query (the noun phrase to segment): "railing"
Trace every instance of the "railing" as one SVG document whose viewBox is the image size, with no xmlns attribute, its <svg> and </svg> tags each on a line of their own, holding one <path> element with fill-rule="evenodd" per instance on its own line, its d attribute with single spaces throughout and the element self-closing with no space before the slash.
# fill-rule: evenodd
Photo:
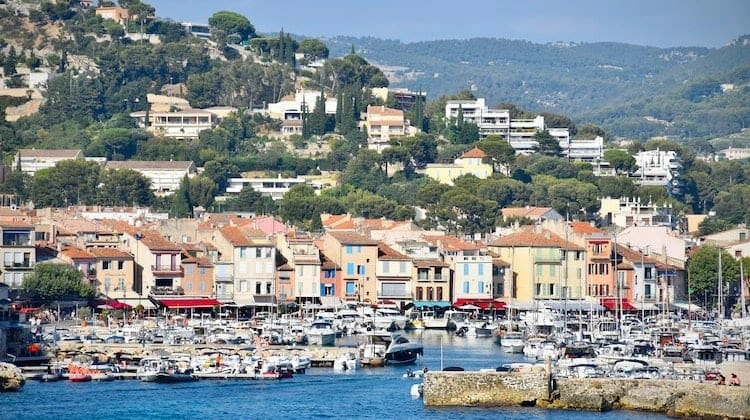
<svg viewBox="0 0 750 420">
<path fill-rule="evenodd" d="M 18 263 L 4 262 L 3 267 L 8 268 L 22 268 L 29 269 L 34 268 L 35 264 L 30 262 L 24 263 Z"/>
<path fill-rule="evenodd" d="M 182 266 L 176 265 L 151 265 L 151 271 L 155 273 L 168 273 L 182 275 L 183 271 Z"/>
<path fill-rule="evenodd" d="M 174 287 L 162 286 L 151 286 L 151 295 L 184 295 L 184 291 L 182 287 L 178 286 L 173 288 Z"/>
</svg>

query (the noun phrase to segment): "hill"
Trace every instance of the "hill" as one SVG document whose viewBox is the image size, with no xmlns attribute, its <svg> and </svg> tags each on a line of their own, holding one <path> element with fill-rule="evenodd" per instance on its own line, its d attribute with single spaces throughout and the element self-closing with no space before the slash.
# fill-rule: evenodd
<svg viewBox="0 0 750 420">
<path fill-rule="evenodd" d="M 373 38 L 336 37 L 326 41 L 333 56 L 346 54 L 353 44 L 360 55 L 383 68 L 394 86 L 426 91 L 432 99 L 469 88 L 476 96 L 487 97 L 489 105 L 507 101 L 533 111 L 548 111 L 572 116 L 578 121 L 599 124 L 615 135 L 642 138 L 658 135 L 689 137 L 720 135 L 738 131 L 750 123 L 750 107 L 747 102 L 747 74 L 750 63 L 750 38 L 742 37 L 719 49 L 698 47 L 660 48 L 613 43 L 558 43 L 540 44 L 524 41 L 484 38 L 407 43 Z"/>
</svg>

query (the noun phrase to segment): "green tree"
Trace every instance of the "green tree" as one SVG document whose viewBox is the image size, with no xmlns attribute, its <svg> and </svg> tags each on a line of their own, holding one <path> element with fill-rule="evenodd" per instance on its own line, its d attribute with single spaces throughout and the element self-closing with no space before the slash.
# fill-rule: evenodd
<svg viewBox="0 0 750 420">
<path fill-rule="evenodd" d="M 25 278 L 22 285 L 22 289 L 29 297 L 33 301 L 42 304 L 49 304 L 55 300 L 70 299 L 90 299 L 95 297 L 96 289 L 84 280 L 83 273 L 71 265 L 66 264 L 44 263 L 40 263 L 35 266 L 33 273 Z"/>
<path fill-rule="evenodd" d="M 342 183 L 351 185 L 358 188 L 372 192 L 376 192 L 380 185 L 386 183 L 387 177 L 380 165 L 380 157 L 378 153 L 374 151 L 366 149 L 362 149 L 356 156 L 349 161 L 342 176 Z"/>
<path fill-rule="evenodd" d="M 132 205 L 143 206 L 148 206 L 152 204 L 154 200 L 154 196 L 150 188 L 151 184 L 151 180 L 138 172 L 127 168 L 121 169 L 108 169 L 101 172 L 98 188 L 98 203 L 105 205 L 109 205 L 128 206 Z"/>
<path fill-rule="evenodd" d="M 615 169 L 617 174 L 628 174 L 633 172 L 637 167 L 636 159 L 627 151 L 619 149 L 606 149 L 604 152 L 604 159 Z"/>
<path fill-rule="evenodd" d="M 560 156 L 562 152 L 559 142 L 559 140 L 552 136 L 547 129 L 539 131 L 534 135 L 534 140 L 538 143 L 534 148 L 535 151 L 542 154 L 550 156 Z"/>
<path fill-rule="evenodd" d="M 512 171 L 516 156 L 515 149 L 504 139 L 495 135 L 491 135 L 476 143 L 476 146 L 486 153 L 488 158 L 491 162 L 495 170 L 503 173 L 508 176 Z"/>
<path fill-rule="evenodd" d="M 298 52 L 302 53 L 307 60 L 314 61 L 320 59 L 327 59 L 329 55 L 329 50 L 325 43 L 315 38 L 308 38 L 299 42 Z"/>
<path fill-rule="evenodd" d="M 183 218 L 192 217 L 194 204 L 190 196 L 190 182 L 187 174 L 181 181 L 178 190 L 172 195 L 172 202 L 170 210 L 170 217 L 177 218 Z"/>
<path fill-rule="evenodd" d="M 36 172 L 32 181 L 30 197 L 36 207 L 62 207 L 74 204 L 93 204 L 97 202 L 100 166 L 95 162 L 89 162 L 81 160 L 65 160 L 58 163 L 55 167 L 40 170 Z"/>
<path fill-rule="evenodd" d="M 194 206 L 202 206 L 204 209 L 208 209 L 213 202 L 217 189 L 216 183 L 209 177 L 201 175 L 189 179 L 189 196 Z"/>
<path fill-rule="evenodd" d="M 721 276 L 723 284 L 725 296 L 729 287 L 733 287 L 739 279 L 739 263 L 729 253 L 718 247 L 711 245 L 704 245 L 699 248 L 690 258 L 688 262 L 688 274 L 690 279 L 689 292 L 693 298 L 693 301 L 701 301 L 707 308 L 711 303 L 715 308 L 718 291 L 719 267 L 719 253 L 721 253 Z M 704 301 L 704 296 L 708 296 L 708 301 Z"/>
<path fill-rule="evenodd" d="M 220 11 L 215 13 L 209 18 L 208 23 L 212 30 L 220 30 L 228 36 L 235 35 L 241 41 L 242 41 L 255 37 L 255 28 L 246 17 L 237 13 L 229 11 Z"/>
</svg>

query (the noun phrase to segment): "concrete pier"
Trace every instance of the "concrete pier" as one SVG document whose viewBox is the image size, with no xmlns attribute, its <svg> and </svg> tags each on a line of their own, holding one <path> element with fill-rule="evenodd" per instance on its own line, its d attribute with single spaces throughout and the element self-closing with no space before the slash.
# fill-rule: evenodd
<svg viewBox="0 0 750 420">
<path fill-rule="evenodd" d="M 601 378 L 597 379 L 551 379 L 543 368 L 537 371 L 517 372 L 430 372 L 425 375 L 423 387 L 423 401 L 426 406 L 534 406 L 572 410 L 606 411 L 621 409 L 653 412 L 682 417 L 711 417 L 733 419 L 750 419 L 750 386 L 733 387 L 682 380 L 647 380 Z"/>
</svg>

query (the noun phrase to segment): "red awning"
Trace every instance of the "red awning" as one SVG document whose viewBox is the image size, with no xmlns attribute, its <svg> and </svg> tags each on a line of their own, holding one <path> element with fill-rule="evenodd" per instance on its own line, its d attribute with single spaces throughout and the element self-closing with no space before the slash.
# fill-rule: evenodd
<svg viewBox="0 0 750 420">
<path fill-rule="evenodd" d="M 211 308 L 215 306 L 221 306 L 221 304 L 218 300 L 211 298 L 173 298 L 169 299 L 156 299 L 159 305 L 168 308 Z"/>
<path fill-rule="evenodd" d="M 506 305 L 503 301 L 497 299 L 483 298 L 460 298 L 453 302 L 453 306 L 457 308 L 467 305 L 472 305 L 477 307 L 483 310 L 493 310 L 491 309 L 500 310 L 505 309 Z"/>
<path fill-rule="evenodd" d="M 27 314 L 25 313 L 31 313 L 39 311 L 43 308 L 39 307 L 24 307 L 19 310 L 20 314 L 21 313 Z"/>
<path fill-rule="evenodd" d="M 605 307 L 608 310 L 613 311 L 618 309 L 618 298 L 601 298 L 601 305 Z M 627 298 L 621 298 L 622 306 L 622 311 L 637 311 L 637 308 L 631 304 L 629 302 Z"/>
</svg>

